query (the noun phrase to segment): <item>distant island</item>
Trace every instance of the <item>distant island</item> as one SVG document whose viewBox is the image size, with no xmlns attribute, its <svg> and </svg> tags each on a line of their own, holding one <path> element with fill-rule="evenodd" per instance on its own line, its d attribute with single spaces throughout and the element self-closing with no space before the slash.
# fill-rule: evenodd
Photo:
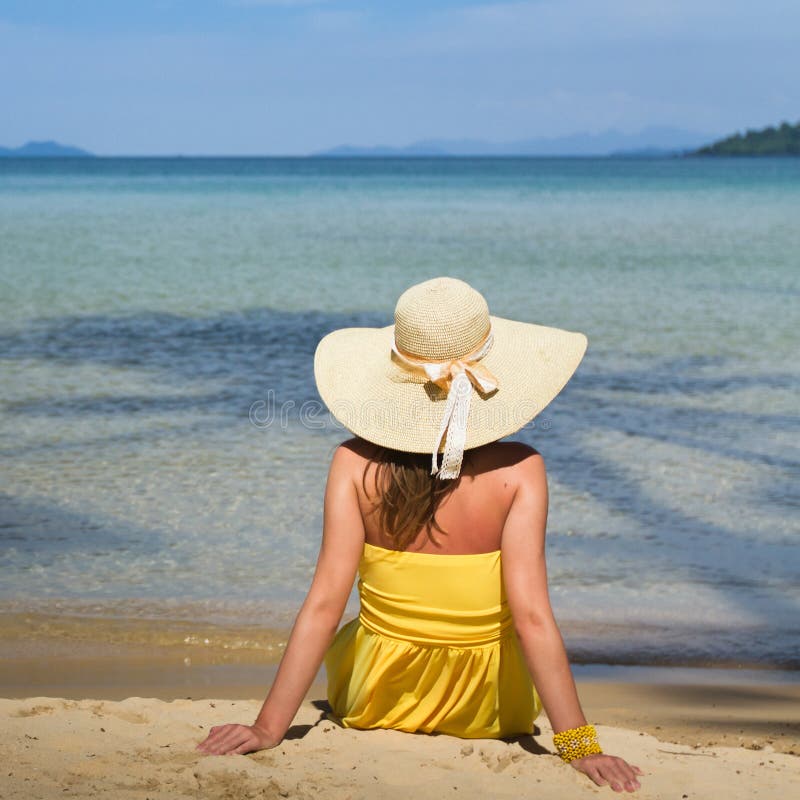
<svg viewBox="0 0 800 800">
<path fill-rule="evenodd" d="M 20 147 L 16 148 L 10 148 L 0 147 L 0 158 L 28 157 L 32 158 L 53 157 L 93 157 L 92 153 L 76 147 L 64 145 L 54 141 L 30 141 Z"/>
<path fill-rule="evenodd" d="M 712 135 L 664 126 L 650 126 L 636 133 L 625 133 L 612 129 L 593 134 L 579 133 L 558 137 L 528 139 L 500 143 L 469 139 L 462 140 L 436 139 L 421 140 L 405 146 L 364 146 L 344 145 L 312 154 L 319 157 L 385 157 L 534 156 L 569 157 L 574 156 L 651 157 L 671 157 L 689 153 L 709 141 Z"/>
<path fill-rule="evenodd" d="M 770 126 L 760 130 L 747 130 L 743 136 L 740 132 L 698 149 L 689 155 L 736 156 L 779 156 L 800 155 L 800 122 L 794 126 L 784 121 L 779 127 Z"/>
</svg>

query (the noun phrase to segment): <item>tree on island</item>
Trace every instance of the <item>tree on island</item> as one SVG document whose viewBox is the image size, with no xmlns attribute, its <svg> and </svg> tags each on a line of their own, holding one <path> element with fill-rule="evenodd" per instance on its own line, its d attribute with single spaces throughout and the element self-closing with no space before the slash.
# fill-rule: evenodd
<svg viewBox="0 0 800 800">
<path fill-rule="evenodd" d="M 738 132 L 734 135 L 718 141 L 694 151 L 691 155 L 757 156 L 792 155 L 800 155 L 800 122 L 794 126 L 784 121 L 779 127 L 770 126 L 760 130 L 747 129 L 744 135 Z"/>
</svg>

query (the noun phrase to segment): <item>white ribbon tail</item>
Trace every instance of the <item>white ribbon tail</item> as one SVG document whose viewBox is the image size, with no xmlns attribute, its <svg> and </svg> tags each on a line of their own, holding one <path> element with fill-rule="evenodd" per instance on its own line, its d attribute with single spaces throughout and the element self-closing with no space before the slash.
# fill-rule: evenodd
<svg viewBox="0 0 800 800">
<path fill-rule="evenodd" d="M 441 479 L 454 479 L 458 477 L 461 468 L 466 440 L 466 430 L 472 392 L 472 385 L 468 376 L 462 371 L 453 378 L 448 394 L 444 412 L 437 439 L 433 449 L 431 475 L 437 475 Z M 437 466 L 438 451 L 446 430 L 447 432 L 441 468 Z"/>
</svg>

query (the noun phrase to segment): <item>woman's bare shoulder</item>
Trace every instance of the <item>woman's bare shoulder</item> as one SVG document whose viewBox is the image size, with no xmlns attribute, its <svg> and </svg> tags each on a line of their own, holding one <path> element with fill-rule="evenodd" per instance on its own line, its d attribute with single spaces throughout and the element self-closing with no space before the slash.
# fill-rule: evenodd
<svg viewBox="0 0 800 800">
<path fill-rule="evenodd" d="M 331 470 L 350 470 L 363 469 L 378 450 L 377 446 L 361 438 L 354 437 L 339 444 L 335 450 L 331 462 Z"/>
<path fill-rule="evenodd" d="M 472 460 L 479 472 L 498 470 L 513 472 L 531 468 L 534 463 L 538 462 L 543 465 L 543 458 L 537 449 L 527 444 L 516 441 L 496 441 L 472 450 Z"/>
</svg>

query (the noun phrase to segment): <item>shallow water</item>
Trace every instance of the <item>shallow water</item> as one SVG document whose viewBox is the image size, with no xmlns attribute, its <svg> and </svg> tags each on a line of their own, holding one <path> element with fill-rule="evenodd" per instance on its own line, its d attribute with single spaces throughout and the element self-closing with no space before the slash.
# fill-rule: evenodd
<svg viewBox="0 0 800 800">
<path fill-rule="evenodd" d="M 390 324 L 395 297 L 410 284 L 440 274 L 460 276 L 484 292 L 493 314 L 582 331 L 590 338 L 586 358 L 562 394 L 518 437 L 536 446 L 546 458 L 550 483 L 548 563 L 552 601 L 574 659 L 618 663 L 763 664 L 800 669 L 798 517 L 798 298 L 800 294 L 800 160 L 695 160 L 530 159 L 526 160 L 103 159 L 0 161 L 0 592 L 1 610 L 111 619 L 152 619 L 202 641 L 209 625 L 286 627 L 310 579 L 319 541 L 326 462 L 345 433 L 321 414 L 322 428 L 298 418 L 302 403 L 317 400 L 311 361 L 318 338 L 338 326 Z M 275 413 L 269 425 L 254 424 L 250 412 L 258 402 Z"/>
</svg>

